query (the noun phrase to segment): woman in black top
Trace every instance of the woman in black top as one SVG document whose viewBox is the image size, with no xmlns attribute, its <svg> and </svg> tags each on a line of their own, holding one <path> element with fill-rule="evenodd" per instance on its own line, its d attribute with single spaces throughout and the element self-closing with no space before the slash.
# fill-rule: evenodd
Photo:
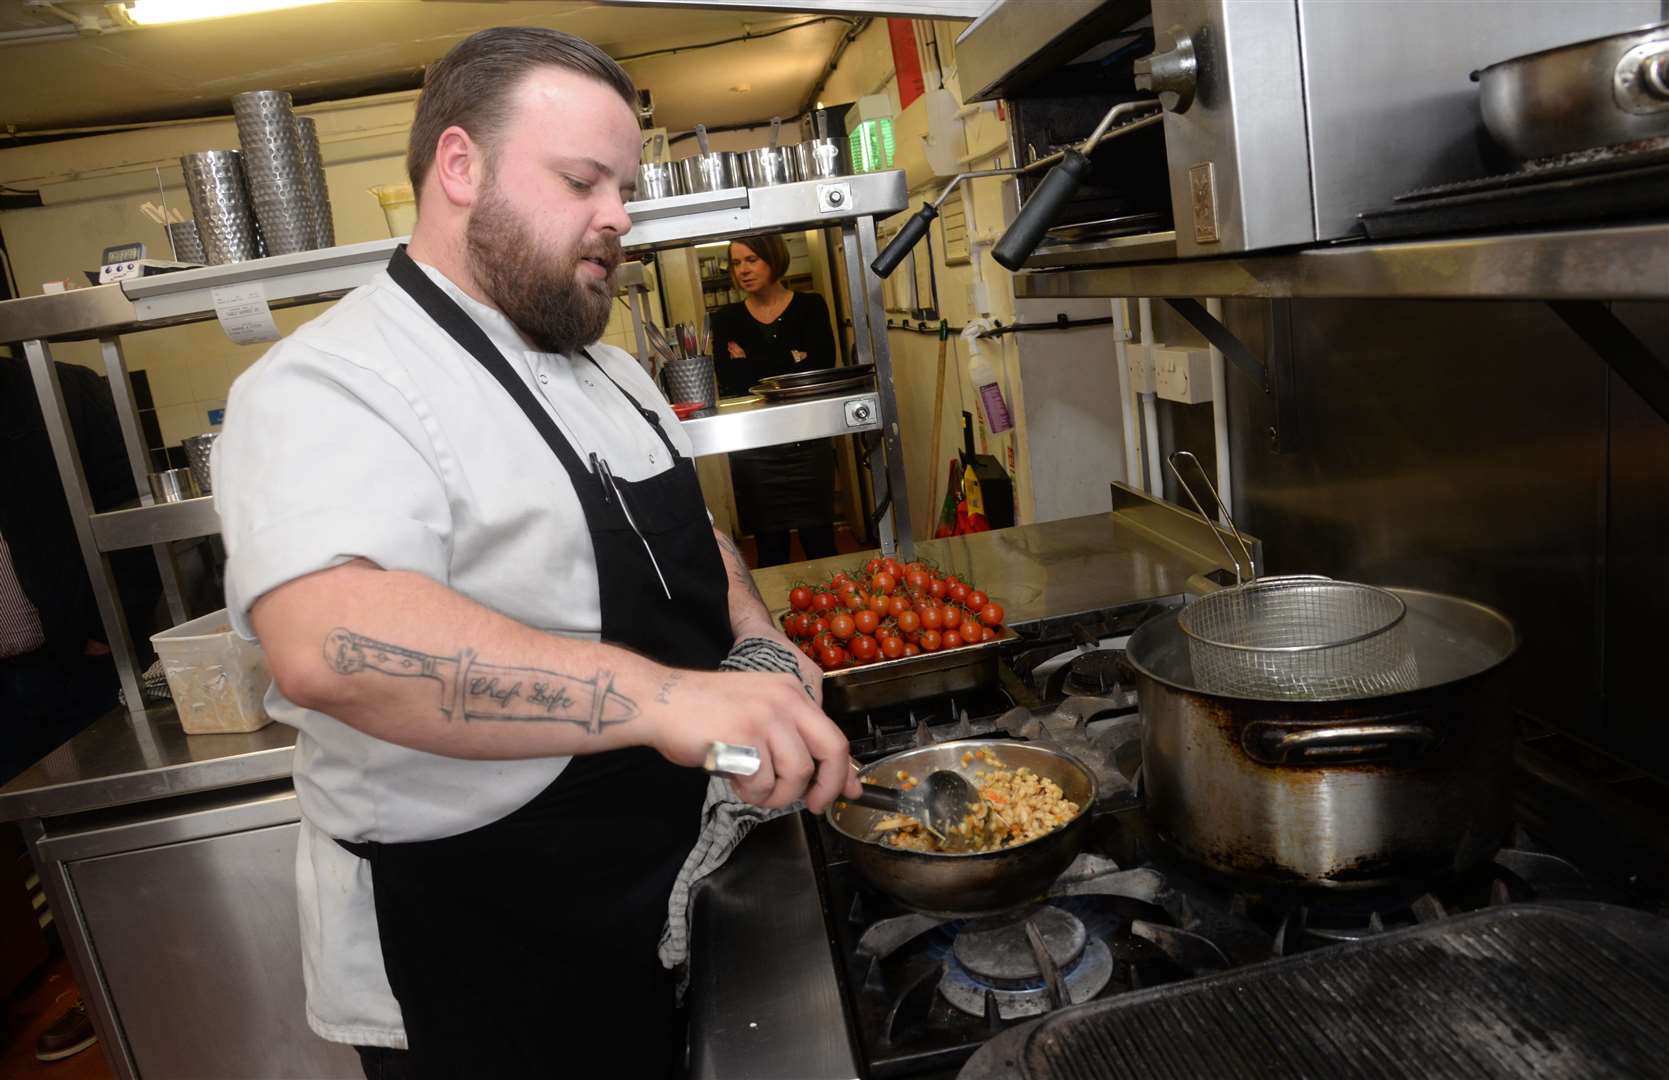
<svg viewBox="0 0 1669 1080">
<path fill-rule="evenodd" d="M 819 295 L 791 291 L 779 282 L 789 265 L 789 252 L 780 236 L 772 235 L 735 240 L 730 247 L 731 276 L 748 298 L 713 313 L 712 348 L 721 396 L 743 396 L 765 376 L 836 366 L 835 347 L 826 304 Z M 742 528 L 755 534 L 761 568 L 788 562 L 790 531 L 797 528 L 808 559 L 835 555 L 832 503 L 835 452 L 831 440 L 814 440 L 730 454 L 732 477 Z"/>
</svg>

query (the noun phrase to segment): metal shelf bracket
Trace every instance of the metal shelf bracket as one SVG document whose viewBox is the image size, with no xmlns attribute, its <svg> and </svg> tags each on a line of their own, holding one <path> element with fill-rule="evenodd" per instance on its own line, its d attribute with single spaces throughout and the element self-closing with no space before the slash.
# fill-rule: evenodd
<svg viewBox="0 0 1669 1080">
<path fill-rule="evenodd" d="M 1166 297 L 1164 302 L 1198 331 L 1232 363 L 1256 381 L 1265 394 L 1271 389 L 1266 365 L 1255 356 L 1250 349 L 1221 322 L 1207 311 L 1204 305 L 1195 299 Z"/>
<path fill-rule="evenodd" d="M 1548 307 L 1664 420 L 1669 421 L 1669 362 L 1655 356 L 1647 345 L 1613 313 L 1603 300 L 1549 300 Z"/>
</svg>

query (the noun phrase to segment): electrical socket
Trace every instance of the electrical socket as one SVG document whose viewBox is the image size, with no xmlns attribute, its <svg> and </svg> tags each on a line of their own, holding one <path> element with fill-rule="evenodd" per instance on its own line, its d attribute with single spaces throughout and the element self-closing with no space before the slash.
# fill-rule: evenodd
<svg viewBox="0 0 1669 1080">
<path fill-rule="evenodd" d="M 1166 348 L 1152 349 L 1154 374 L 1158 396 L 1163 399 L 1186 404 L 1202 404 L 1212 401 L 1209 352 L 1205 350 Z"/>
</svg>

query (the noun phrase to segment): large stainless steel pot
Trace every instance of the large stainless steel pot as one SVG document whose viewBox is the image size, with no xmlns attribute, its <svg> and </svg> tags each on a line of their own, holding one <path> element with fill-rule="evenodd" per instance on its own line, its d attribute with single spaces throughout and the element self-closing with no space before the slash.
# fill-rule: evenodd
<svg viewBox="0 0 1669 1080">
<path fill-rule="evenodd" d="M 1143 780 L 1149 813 L 1162 837 L 1189 857 L 1226 874 L 1278 884 L 1340 888 L 1375 887 L 1465 870 L 1492 857 L 1510 826 L 1511 725 L 1501 673 L 1517 646 L 1513 625 L 1494 609 L 1442 594 L 1397 588 L 1408 608 L 1407 625 L 1421 680 L 1416 689 L 1391 695 L 1336 701 L 1261 700 L 1204 693 L 1193 680 L 1186 640 L 1173 612 L 1144 624 L 1130 639 L 1127 652 L 1136 671 L 1143 720 Z"/>
<path fill-rule="evenodd" d="M 1478 72 L 1481 112 L 1488 131 L 1506 151 L 1526 160 L 1669 134 L 1669 21 L 1631 31 L 1538 52 L 1495 64 Z"/>
<path fill-rule="evenodd" d="M 1007 911 L 1046 894 L 1051 883 L 1071 864 L 1083 845 L 1098 787 L 1092 771 L 1070 755 L 1038 745 L 1005 740 L 967 739 L 949 741 L 892 755 L 860 770 L 860 780 L 896 788 L 899 769 L 918 777 L 939 768 L 967 772 L 961 761 L 963 753 L 988 748 L 1009 768 L 1027 767 L 1059 784 L 1066 798 L 1080 805 L 1080 814 L 1060 830 L 999 851 L 963 854 L 919 852 L 895 848 L 874 839 L 874 826 L 885 812 L 839 802 L 825 814 L 830 825 L 850 840 L 852 864 L 872 885 L 917 910 L 946 917 L 970 917 Z"/>
</svg>

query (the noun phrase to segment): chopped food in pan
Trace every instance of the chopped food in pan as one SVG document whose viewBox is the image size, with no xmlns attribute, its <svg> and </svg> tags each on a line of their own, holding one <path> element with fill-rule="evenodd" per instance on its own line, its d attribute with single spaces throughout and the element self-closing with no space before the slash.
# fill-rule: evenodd
<svg viewBox="0 0 1669 1080">
<path fill-rule="evenodd" d="M 989 767 L 974 769 L 973 778 L 982 798 L 956 828 L 959 834 L 968 837 L 967 851 L 986 852 L 1021 844 L 1063 827 L 1077 816 L 1080 806 L 1067 799 L 1057 782 L 1024 767 L 1009 769 L 993 754 L 984 748 L 963 755 L 963 765 L 983 764 Z M 881 818 L 874 827 L 880 841 L 896 848 L 928 852 L 943 851 L 940 842 L 914 817 L 895 813 Z M 900 784 L 914 787 L 914 778 L 900 770 Z"/>
</svg>

